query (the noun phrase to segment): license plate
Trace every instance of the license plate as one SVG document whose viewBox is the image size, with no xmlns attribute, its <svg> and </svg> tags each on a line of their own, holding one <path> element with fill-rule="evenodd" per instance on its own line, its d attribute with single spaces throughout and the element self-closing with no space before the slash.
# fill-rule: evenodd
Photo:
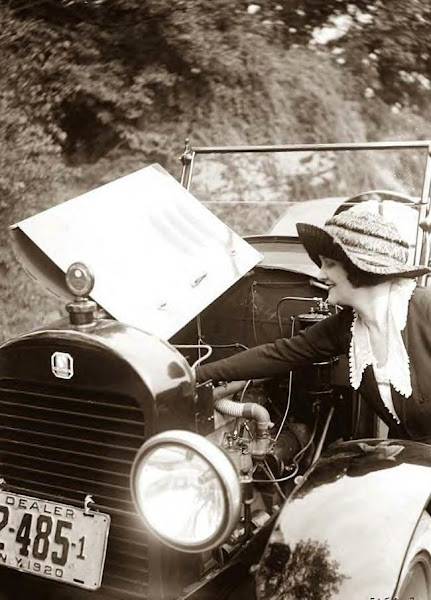
<svg viewBox="0 0 431 600">
<path fill-rule="evenodd" d="M 89 510 L 87 515 L 83 510 L 75 507 L 12 493 L 0 491 L 0 564 L 11 568 L 89 589 L 98 589 L 101 584 L 111 516 Z"/>
</svg>

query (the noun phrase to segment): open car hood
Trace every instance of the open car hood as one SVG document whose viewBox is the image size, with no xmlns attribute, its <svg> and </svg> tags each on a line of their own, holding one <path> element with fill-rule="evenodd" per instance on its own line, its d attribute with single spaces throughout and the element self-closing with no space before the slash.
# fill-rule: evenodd
<svg viewBox="0 0 431 600">
<path fill-rule="evenodd" d="M 69 302 L 72 298 L 66 286 L 64 274 L 73 262 L 82 261 L 91 269 L 96 279 L 91 297 L 114 318 L 165 339 L 171 337 L 223 293 L 261 260 L 261 254 L 218 219 L 172 177 L 158 165 L 152 165 L 11 226 L 13 246 L 20 261 L 31 277 L 56 296 Z"/>
</svg>

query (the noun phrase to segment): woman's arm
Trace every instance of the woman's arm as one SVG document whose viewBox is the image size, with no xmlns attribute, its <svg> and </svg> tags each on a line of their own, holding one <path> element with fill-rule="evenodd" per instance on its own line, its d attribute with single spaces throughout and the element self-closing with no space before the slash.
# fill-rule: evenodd
<svg viewBox="0 0 431 600">
<path fill-rule="evenodd" d="M 304 366 L 312 362 L 343 354 L 347 351 L 352 320 L 352 312 L 349 308 L 337 314 L 327 318 L 310 327 L 291 338 L 282 338 L 272 343 L 257 346 L 228 358 L 196 367 L 196 376 L 198 382 L 210 380 L 217 381 L 226 381 L 255 379 L 287 374 L 291 370 Z"/>
</svg>

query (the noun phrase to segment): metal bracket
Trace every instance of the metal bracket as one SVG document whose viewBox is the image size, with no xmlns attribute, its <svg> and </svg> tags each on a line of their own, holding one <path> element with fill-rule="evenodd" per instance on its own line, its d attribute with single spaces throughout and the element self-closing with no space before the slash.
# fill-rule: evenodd
<svg viewBox="0 0 431 600">
<path fill-rule="evenodd" d="M 91 496 L 93 495 L 87 494 L 84 500 L 84 514 L 87 516 L 93 516 L 90 511 L 91 511 L 91 509 L 90 505 L 95 503 L 93 497 Z"/>
<path fill-rule="evenodd" d="M 192 150 L 189 139 L 186 139 L 184 151 L 180 158 L 182 165 L 182 170 L 180 183 L 185 189 L 189 190 L 190 188 L 194 162 L 195 154 L 194 150 Z"/>
</svg>

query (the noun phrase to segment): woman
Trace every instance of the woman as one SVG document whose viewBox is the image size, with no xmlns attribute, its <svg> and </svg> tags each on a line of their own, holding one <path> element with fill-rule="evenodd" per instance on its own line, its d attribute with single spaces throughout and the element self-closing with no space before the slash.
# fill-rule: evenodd
<svg viewBox="0 0 431 600">
<path fill-rule="evenodd" d="M 198 367 L 196 371 L 197 381 L 228 381 L 284 375 L 291 370 L 328 357 L 347 354 L 349 358 L 350 382 L 373 407 L 376 412 L 389 427 L 389 436 L 422 439 L 431 436 L 431 290 L 416 287 L 415 277 L 431 272 L 427 266 L 408 266 L 408 244 L 400 236 L 395 226 L 380 215 L 355 209 L 342 212 L 329 220 L 323 228 L 299 222 L 297 227 L 300 238 L 312 260 L 321 268 L 320 277 L 329 287 L 328 299 L 330 303 L 342 305 L 345 309 L 290 338 L 283 338 L 271 343 L 256 347 L 229 358 Z"/>
</svg>

